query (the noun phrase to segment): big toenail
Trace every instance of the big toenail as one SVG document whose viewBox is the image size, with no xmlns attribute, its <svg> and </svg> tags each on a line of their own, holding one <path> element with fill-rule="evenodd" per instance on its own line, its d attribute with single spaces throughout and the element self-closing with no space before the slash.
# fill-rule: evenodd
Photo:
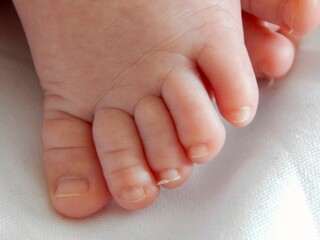
<svg viewBox="0 0 320 240">
<path fill-rule="evenodd" d="M 140 201 L 146 197 L 147 195 L 147 191 L 144 186 L 136 187 L 132 186 L 126 188 L 120 192 L 119 197 L 123 200 L 131 202 L 136 202 Z"/>
<path fill-rule="evenodd" d="M 181 177 L 176 169 L 167 169 L 169 170 L 165 170 L 159 173 L 159 177 L 161 180 L 156 184 L 159 185 L 164 185 L 178 180 L 182 178 Z"/>
<path fill-rule="evenodd" d="M 250 107 L 244 107 L 240 108 L 231 112 L 229 116 L 231 121 L 234 123 L 243 123 L 247 122 L 250 118 L 251 114 L 251 110 Z"/>
<path fill-rule="evenodd" d="M 207 146 L 204 144 L 201 144 L 193 146 L 188 149 L 188 155 L 191 159 L 200 158 L 205 156 L 209 154 L 209 150 Z"/>
<path fill-rule="evenodd" d="M 54 198 L 71 197 L 86 195 L 88 193 L 89 189 L 89 183 L 87 179 L 80 177 L 76 176 L 72 176 L 70 177 L 64 177 L 59 180 L 58 184 Z"/>
</svg>

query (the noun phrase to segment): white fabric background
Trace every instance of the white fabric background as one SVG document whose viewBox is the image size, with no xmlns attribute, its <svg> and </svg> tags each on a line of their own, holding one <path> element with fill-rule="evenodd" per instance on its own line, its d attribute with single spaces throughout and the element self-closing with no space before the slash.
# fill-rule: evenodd
<svg viewBox="0 0 320 240">
<path fill-rule="evenodd" d="M 145 210 L 137 212 L 129 212 L 121 209 L 115 204 L 111 204 L 93 217 L 83 220 L 72 220 L 63 218 L 54 212 L 49 204 L 41 156 L 40 134 L 42 94 L 34 71 L 23 35 L 17 21 L 9 22 L 4 13 L 0 11 L 0 236 L 0 240 L 77 239 L 155 240 L 232 239 L 266 239 L 271 240 L 302 239 L 306 240 L 319 239 L 320 223 L 320 71 L 320 31 L 314 34 L 303 43 L 294 68 L 288 76 L 272 85 L 260 80 L 260 106 L 255 122 L 245 129 L 237 129 L 227 124 L 227 141 L 223 151 L 213 162 L 203 166 L 197 166 L 191 179 L 182 187 L 176 190 L 164 190 L 156 204 Z"/>
</svg>

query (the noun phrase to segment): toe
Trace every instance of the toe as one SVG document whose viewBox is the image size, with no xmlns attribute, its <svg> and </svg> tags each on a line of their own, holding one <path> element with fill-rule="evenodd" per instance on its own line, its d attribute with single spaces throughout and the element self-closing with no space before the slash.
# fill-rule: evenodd
<svg viewBox="0 0 320 240">
<path fill-rule="evenodd" d="M 149 165 L 153 171 L 157 179 L 157 184 L 169 188 L 174 188 L 179 186 L 186 181 L 191 174 L 192 170 L 192 163 L 187 156 L 177 136 L 176 131 L 169 113 L 162 99 L 155 96 L 148 96 L 141 100 L 135 109 L 134 117 L 142 140 L 145 152 Z"/>
<path fill-rule="evenodd" d="M 253 119 L 256 112 L 258 101 L 258 90 L 256 80 L 243 39 L 242 30 L 240 23 L 240 16 L 234 16 L 224 24 L 228 26 L 217 26 L 215 29 L 215 35 L 208 39 L 199 53 L 197 60 L 200 67 L 206 76 L 213 90 L 216 101 L 220 112 L 226 120 L 238 127 L 243 127 L 249 124 Z M 236 21 L 237 18 L 239 18 L 239 22 Z"/>
<path fill-rule="evenodd" d="M 119 205 L 126 209 L 133 210 L 145 208 L 153 203 L 157 198 L 159 191 L 152 173 L 147 164 L 140 139 L 138 133 L 133 117 L 127 113 L 121 110 L 109 108 L 98 109 L 95 115 L 93 126 L 94 141 L 96 145 L 97 151 L 107 184 L 113 197 Z"/>
<path fill-rule="evenodd" d="M 255 17 L 247 13 L 243 13 L 243 23 L 244 27 L 245 43 L 248 50 L 249 55 L 257 77 L 266 77 L 271 78 L 280 77 L 286 74 L 289 70 L 293 64 L 295 52 L 295 48 L 292 42 L 286 37 L 281 34 L 270 29 L 266 26 L 259 20 Z"/>
<path fill-rule="evenodd" d="M 62 112 L 50 112 L 46 111 L 44 115 L 43 132 L 43 156 L 45 164 L 52 204 L 57 211 L 61 214 L 68 217 L 79 218 L 88 216 L 96 212 L 102 208 L 111 200 L 111 196 L 106 185 L 95 150 L 92 138 L 91 124 Z"/>
<path fill-rule="evenodd" d="M 304 35 L 312 31 L 319 25 L 320 19 L 320 5 L 318 0 L 286 0 L 288 1 L 280 0 L 242 0 L 241 2 L 243 10 L 254 15 L 263 20 L 271 22 L 280 26 L 285 29 L 289 32 L 299 35 Z"/>
<path fill-rule="evenodd" d="M 196 71 L 197 70 L 186 68 L 174 68 L 167 76 L 162 88 L 162 95 L 172 117 L 180 140 L 186 151 L 189 158 L 196 163 L 203 163 L 213 158 L 221 149 L 224 143 L 225 137 L 225 130 L 211 102 L 205 87 Z"/>
</svg>

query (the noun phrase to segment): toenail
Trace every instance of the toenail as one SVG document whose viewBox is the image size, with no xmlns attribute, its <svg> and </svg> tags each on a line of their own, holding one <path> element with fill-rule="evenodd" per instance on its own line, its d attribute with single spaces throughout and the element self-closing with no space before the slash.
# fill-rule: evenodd
<svg viewBox="0 0 320 240">
<path fill-rule="evenodd" d="M 291 3 L 286 1 L 283 1 L 282 6 L 281 5 L 279 14 L 281 15 L 280 17 L 282 18 L 286 28 L 289 34 L 293 34 L 294 30 L 294 24 L 298 9 L 299 8 L 294 9 L 294 11 L 292 11 L 293 9 L 293 7 Z M 296 3 L 293 4 L 295 4 L 294 6 L 296 7 Z"/>
<path fill-rule="evenodd" d="M 159 173 L 159 177 L 161 180 L 156 184 L 159 185 L 164 185 L 178 180 L 182 178 L 181 177 L 176 169 L 167 169 L 169 170 L 165 170 Z"/>
<path fill-rule="evenodd" d="M 147 197 L 147 192 L 145 188 L 146 187 L 140 186 L 142 187 L 133 187 L 131 186 L 126 188 L 120 192 L 119 197 L 123 200 L 131 202 L 137 202 Z"/>
<path fill-rule="evenodd" d="M 58 184 L 54 198 L 70 197 L 86 195 L 88 193 L 89 189 L 89 183 L 87 179 L 81 177 L 75 176 L 71 176 L 73 177 L 64 177 L 59 180 Z"/>
<path fill-rule="evenodd" d="M 234 123 L 244 123 L 248 121 L 249 120 L 251 115 L 251 111 L 250 107 L 243 107 L 241 108 L 240 108 L 231 112 L 229 116 L 230 121 L 232 121 Z"/>
<path fill-rule="evenodd" d="M 193 146 L 188 149 L 188 155 L 191 159 L 200 158 L 208 155 L 209 154 L 209 150 L 207 146 L 204 144 L 201 144 Z"/>
</svg>

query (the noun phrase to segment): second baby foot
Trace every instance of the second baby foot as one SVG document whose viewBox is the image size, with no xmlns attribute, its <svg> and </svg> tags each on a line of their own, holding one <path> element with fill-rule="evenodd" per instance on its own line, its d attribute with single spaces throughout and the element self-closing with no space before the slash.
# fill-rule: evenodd
<svg viewBox="0 0 320 240">
<path fill-rule="evenodd" d="M 131 210 L 145 208 L 155 201 L 159 193 L 159 186 L 170 188 L 178 187 L 190 176 L 193 163 L 206 163 L 220 151 L 225 139 L 225 131 L 220 119 L 210 100 L 213 94 L 222 117 L 236 126 L 243 127 L 250 123 L 254 117 L 258 101 L 258 93 L 255 78 L 243 40 L 240 4 L 237 0 L 225 1 L 202 0 L 196 1 L 167 0 L 159 1 L 142 0 L 129 2 L 124 0 L 68 1 L 32 1 L 14 0 L 27 35 L 37 72 L 44 91 L 43 152 L 52 204 L 57 211 L 68 217 L 82 217 L 90 215 L 103 207 L 112 197 L 122 207 Z"/>
<path fill-rule="evenodd" d="M 313 31 L 320 25 L 320 0 L 241 0 L 242 9 L 244 10 L 243 18 L 245 41 L 256 76 L 272 78 L 282 76 L 287 73 L 293 63 L 295 52 L 294 45 L 298 46 L 304 36 Z M 264 21 L 267 21 L 280 27 L 278 31 L 273 26 L 269 28 Z"/>
</svg>

